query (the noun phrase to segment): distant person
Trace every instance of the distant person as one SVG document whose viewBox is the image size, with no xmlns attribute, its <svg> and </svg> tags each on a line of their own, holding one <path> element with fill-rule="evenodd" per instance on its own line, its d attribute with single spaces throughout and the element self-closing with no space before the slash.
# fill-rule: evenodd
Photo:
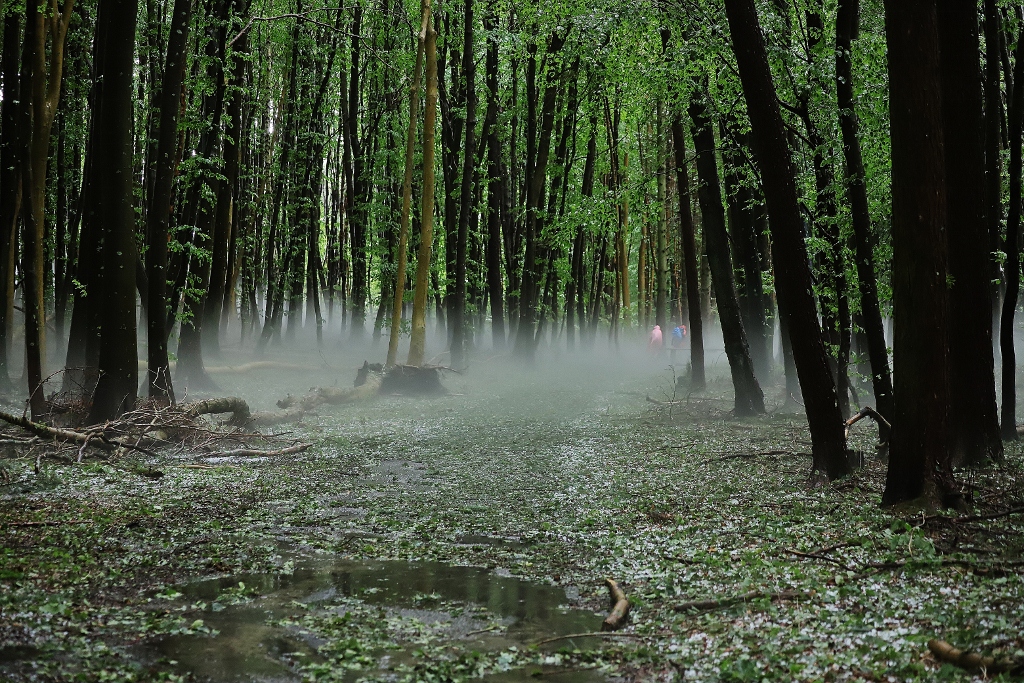
<svg viewBox="0 0 1024 683">
<path fill-rule="evenodd" d="M 659 352 L 663 347 L 663 338 L 661 329 L 659 325 L 655 325 L 650 333 L 649 338 L 648 351 Z"/>
<path fill-rule="evenodd" d="M 671 343 L 673 349 L 678 349 L 683 347 L 684 340 L 688 333 L 685 325 L 681 324 L 674 328 L 672 332 Z"/>
</svg>

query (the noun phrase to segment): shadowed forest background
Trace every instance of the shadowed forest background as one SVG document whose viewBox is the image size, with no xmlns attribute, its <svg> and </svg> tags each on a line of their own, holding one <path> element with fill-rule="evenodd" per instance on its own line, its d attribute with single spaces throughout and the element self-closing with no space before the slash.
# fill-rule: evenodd
<svg viewBox="0 0 1024 683">
<path fill-rule="evenodd" d="M 188 619 L 214 605 L 266 606 L 271 628 L 305 632 L 309 660 L 274 658 L 293 679 L 435 680 L 580 672 L 588 680 L 957 679 L 1022 671 L 1021 501 L 1015 342 L 1020 276 L 1024 106 L 1024 6 L 1001 0 L 651 0 L 644 2 L 317 0 L 15 0 L 4 2 L 0 66 L 0 389 L 3 393 L 0 528 L 7 544 L 0 560 L 0 674 L 22 679 L 254 680 L 255 668 L 205 669 L 196 644 L 270 636 Z M 470 566 L 505 569 L 476 577 L 490 592 L 565 585 L 567 605 L 593 613 L 609 576 L 612 635 L 564 631 L 577 623 L 508 612 L 448 586 Z M 757 626 L 800 632 L 809 604 L 834 589 L 839 621 L 815 623 L 805 652 L 762 652 Z M 296 616 L 292 602 L 342 572 L 399 621 L 380 626 L 365 596 Z M 403 561 L 432 561 L 422 592 L 393 594 L 363 576 L 406 576 Z M 137 479 L 180 517 L 149 529 L 131 491 Z M 85 619 L 69 659 L 57 658 L 59 621 Z M 478 607 L 495 612 L 436 633 L 422 595 L 452 624 Z M 116 537 L 122 570 L 96 566 L 98 548 Z M 716 524 L 744 538 L 721 560 Z M 156 548 L 170 538 L 185 543 L 161 565 Z M 327 616 L 335 608 L 352 615 L 351 634 Z M 410 547 L 403 518 L 423 535 Z M 463 642 L 484 633 L 483 655 Z M 851 623 L 877 610 L 885 623 Z M 915 620 L 900 603 L 925 604 Z"/>
</svg>

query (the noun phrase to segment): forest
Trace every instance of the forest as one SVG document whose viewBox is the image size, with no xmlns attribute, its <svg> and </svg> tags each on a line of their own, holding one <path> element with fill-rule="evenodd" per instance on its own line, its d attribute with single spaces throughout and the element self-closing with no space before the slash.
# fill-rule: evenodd
<svg viewBox="0 0 1024 683">
<path fill-rule="evenodd" d="M 968 681 L 1024 677 L 1024 456 L 1017 396 L 1024 159 L 1024 5 L 1006 0 L 100 0 L 0 0 L 0 679 L 15 681 L 527 681 Z"/>
</svg>

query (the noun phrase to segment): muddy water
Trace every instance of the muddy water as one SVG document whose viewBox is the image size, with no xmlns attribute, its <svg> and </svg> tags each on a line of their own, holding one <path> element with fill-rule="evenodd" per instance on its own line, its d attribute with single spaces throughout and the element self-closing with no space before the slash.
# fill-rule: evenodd
<svg viewBox="0 0 1024 683">
<path fill-rule="evenodd" d="M 438 563 L 393 561 L 364 563 L 309 558 L 296 560 L 297 567 L 292 575 L 241 575 L 195 583 L 181 589 L 189 599 L 206 601 L 212 605 L 200 618 L 218 635 L 173 636 L 141 646 L 138 653 L 142 660 L 173 662 L 177 670 L 214 683 L 247 681 L 268 682 L 300 681 L 295 663 L 320 661 L 316 649 L 325 642 L 291 628 L 273 625 L 276 620 L 321 611 L 338 610 L 331 602 L 341 597 L 356 598 L 369 605 L 379 606 L 385 614 L 412 618 L 441 627 L 444 640 L 483 652 L 527 645 L 549 637 L 598 630 L 603 615 L 566 607 L 567 595 L 563 588 L 539 585 L 478 568 L 449 566 Z M 389 678 L 387 670 L 394 663 L 410 660 L 412 647 L 403 651 L 388 650 L 377 653 L 379 668 L 348 672 L 344 680 Z M 225 591 L 237 587 L 240 581 L 256 598 L 243 604 L 224 606 L 216 601 Z M 559 682 L 590 683 L 604 679 L 592 671 L 551 671 Z M 482 607 L 501 621 L 483 620 L 474 609 L 455 615 L 445 611 L 454 603 L 470 607 Z M 490 677 L 497 683 L 534 679 L 529 671 L 514 671 Z M 598 638 L 553 642 L 551 648 L 566 645 L 595 646 Z"/>
</svg>

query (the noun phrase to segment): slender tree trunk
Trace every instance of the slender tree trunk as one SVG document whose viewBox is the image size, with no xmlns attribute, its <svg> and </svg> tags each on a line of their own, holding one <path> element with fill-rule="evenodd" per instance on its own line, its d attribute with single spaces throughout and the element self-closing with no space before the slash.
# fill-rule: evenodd
<svg viewBox="0 0 1024 683">
<path fill-rule="evenodd" d="M 890 100 L 890 121 L 892 142 L 894 359 L 894 417 L 884 505 L 924 497 L 932 504 L 953 490 L 948 441 L 949 375 L 948 350 L 948 282 L 946 233 L 947 222 L 939 35 L 935 0 L 889 0 L 885 1 Z"/>
<path fill-rule="evenodd" d="M 995 394 L 991 317 L 988 303 L 990 295 L 988 241 L 986 218 L 984 137 L 982 81 L 978 60 L 980 45 L 977 9 L 973 5 L 949 0 L 938 0 L 938 23 L 941 52 L 947 213 L 948 218 L 949 264 L 952 285 L 949 289 L 949 320 L 956 321 L 957 331 L 949 330 L 950 384 L 956 389 L 950 393 L 950 450 L 954 462 L 976 464 L 1003 459 Z"/>
<path fill-rule="evenodd" d="M 435 159 L 435 133 L 437 109 L 438 85 L 436 46 L 436 33 L 433 27 L 428 0 L 424 4 L 424 10 L 427 16 L 424 45 L 426 66 L 426 93 L 424 119 L 423 152 L 423 178 L 420 243 L 417 259 L 416 283 L 412 321 L 412 334 L 407 364 L 418 366 L 423 364 L 425 352 L 426 328 L 425 324 L 432 250 L 435 179 L 434 167 Z"/>
<path fill-rule="evenodd" d="M 706 107 L 696 92 L 691 98 L 689 110 L 694 127 L 693 132 L 697 156 L 698 186 L 698 197 L 703 218 L 703 226 L 712 278 L 735 394 L 734 413 L 739 416 L 765 413 L 763 394 L 754 373 L 736 295 L 715 152 L 716 148 L 715 136 Z"/>
<path fill-rule="evenodd" d="M 501 167 L 501 145 L 498 126 L 498 75 L 499 64 L 498 41 L 492 34 L 497 27 L 496 0 L 490 0 L 483 27 L 488 35 L 485 70 L 488 102 L 485 123 L 485 133 L 488 157 L 487 173 L 488 181 L 487 238 L 486 247 L 488 292 L 491 309 L 492 344 L 495 350 L 503 350 L 506 342 L 504 300 L 501 266 L 501 246 L 502 202 L 505 185 Z"/>
<path fill-rule="evenodd" d="M 1010 441 L 1017 440 L 1016 423 L 1016 368 L 1014 342 L 1014 318 L 1018 300 L 1020 284 L 1020 234 L 1022 191 L 1022 126 L 1024 122 L 1024 27 L 1022 27 L 1014 53 L 1013 86 L 1009 113 L 1008 130 L 1010 155 L 1009 172 L 1009 207 L 1007 221 L 1005 247 L 1005 291 L 1002 308 L 1000 326 L 1001 371 L 1002 378 L 1001 433 L 1003 439 Z"/>
<path fill-rule="evenodd" d="M 466 303 L 466 264 L 469 226 L 475 192 L 474 184 L 476 149 L 476 117 L 477 102 L 475 80 L 475 57 L 473 39 L 474 33 L 473 0 L 464 0 L 463 71 L 466 113 L 465 122 L 465 134 L 462 153 L 463 159 L 459 217 L 456 248 L 455 277 L 455 298 L 450 325 L 452 334 L 451 341 L 451 355 L 453 367 L 462 367 L 465 363 L 466 327 L 465 315 Z"/>
<path fill-rule="evenodd" d="M 152 197 L 148 213 L 146 262 L 149 282 L 149 314 L 147 318 L 148 360 L 148 393 L 150 397 L 174 400 L 167 349 L 167 245 L 174 177 L 177 164 L 177 126 L 182 88 L 184 80 L 192 0 L 175 0 L 159 102 L 159 122 Z"/>
<path fill-rule="evenodd" d="M 836 79 L 839 120 L 845 160 L 845 181 L 851 208 L 855 248 L 855 257 L 863 321 L 868 344 L 873 392 L 878 412 L 891 421 L 893 414 L 892 382 L 878 296 L 864 166 L 861 152 L 853 87 L 853 75 L 851 45 L 852 37 L 856 32 L 857 0 L 840 0 L 837 13 L 836 60 Z M 888 429 L 882 425 L 879 432 L 883 442 L 888 440 Z"/>
<path fill-rule="evenodd" d="M 406 276 L 409 229 L 411 208 L 413 165 L 414 161 L 419 103 L 419 94 L 420 74 L 423 68 L 424 49 L 430 12 L 430 0 L 421 0 L 421 26 L 418 38 L 414 71 L 410 88 L 409 105 L 409 123 L 407 129 L 404 178 L 396 278 L 394 287 L 393 308 L 386 366 L 396 365 L 400 335 Z"/>
<path fill-rule="evenodd" d="M 780 311 L 787 320 L 812 440 L 813 470 L 835 480 L 849 471 L 842 417 L 834 382 L 830 373 L 811 291 L 811 280 L 796 189 L 794 169 L 754 0 L 726 0 L 725 4 L 735 53 L 752 128 L 755 158 L 761 171 L 773 244 L 772 251 Z"/>
<path fill-rule="evenodd" d="M 995 343 L 999 334 L 1001 267 L 997 255 L 1001 248 L 1002 190 L 1001 159 L 1000 155 L 1001 141 L 1002 104 L 1000 82 L 999 38 L 1000 34 L 996 0 L 983 0 L 985 45 L 985 85 L 984 89 L 985 105 L 984 117 L 985 137 L 985 208 L 987 225 L 989 257 L 988 270 L 991 279 L 990 292 L 990 325 Z"/>
<path fill-rule="evenodd" d="M 699 392 L 706 388 L 703 335 L 703 316 L 699 283 L 698 258 L 689 191 L 690 185 L 686 157 L 685 136 L 681 114 L 674 114 L 672 124 L 672 133 L 674 149 L 679 207 L 679 217 L 685 276 L 689 331 L 691 349 L 690 358 L 690 380 L 692 389 Z"/>
<path fill-rule="evenodd" d="M 3 83 L 0 119 L 0 291 L 4 292 L 0 305 L 0 390 L 7 391 L 13 388 L 8 369 L 11 321 L 8 312 L 13 306 L 14 292 L 8 281 L 13 281 L 13 264 L 15 259 L 17 222 L 22 196 L 21 151 L 24 146 L 20 112 L 19 51 L 21 40 L 21 24 L 20 13 L 11 7 L 4 7 L 4 19 L 3 48 L 0 57 Z"/>
</svg>

